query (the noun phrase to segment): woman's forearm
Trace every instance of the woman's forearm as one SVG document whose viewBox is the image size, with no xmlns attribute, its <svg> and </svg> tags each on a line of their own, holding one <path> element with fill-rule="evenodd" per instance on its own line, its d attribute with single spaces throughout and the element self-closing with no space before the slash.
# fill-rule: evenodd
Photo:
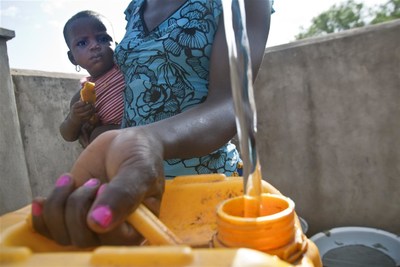
<svg viewBox="0 0 400 267">
<path fill-rule="evenodd" d="M 164 147 L 164 159 L 181 158 L 190 158 L 203 156 L 212 152 L 219 148 L 229 141 L 236 133 L 236 129 L 233 104 L 231 98 L 228 98 L 223 101 L 211 103 L 204 103 L 185 112 L 167 119 L 145 126 L 151 131 L 156 132 Z"/>
</svg>

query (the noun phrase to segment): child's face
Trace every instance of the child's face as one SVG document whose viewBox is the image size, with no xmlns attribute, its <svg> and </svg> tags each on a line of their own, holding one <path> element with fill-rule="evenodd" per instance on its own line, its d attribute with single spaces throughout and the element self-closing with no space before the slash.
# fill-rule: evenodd
<svg viewBox="0 0 400 267">
<path fill-rule="evenodd" d="M 68 31 L 70 52 L 74 59 L 70 58 L 73 64 L 77 64 L 88 71 L 91 76 L 95 78 L 102 75 L 112 68 L 114 64 L 113 57 L 113 51 L 111 47 L 112 39 L 107 33 L 103 25 L 97 20 L 93 18 L 80 18 L 72 23 Z"/>
</svg>

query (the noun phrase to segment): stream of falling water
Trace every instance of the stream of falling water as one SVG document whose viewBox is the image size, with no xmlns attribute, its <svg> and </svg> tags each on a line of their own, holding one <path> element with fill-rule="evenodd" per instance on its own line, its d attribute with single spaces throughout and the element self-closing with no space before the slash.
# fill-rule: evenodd
<svg viewBox="0 0 400 267">
<path fill-rule="evenodd" d="M 253 81 L 249 43 L 246 28 L 246 18 L 245 13 L 244 0 L 222 0 L 224 16 L 224 24 L 229 56 L 230 72 L 232 90 L 236 119 L 236 123 L 243 165 L 244 195 L 244 217 L 258 217 L 262 208 L 261 195 L 262 191 L 261 174 L 261 170 L 256 149 L 256 138 L 257 126 L 256 111 L 253 88 Z"/>
</svg>

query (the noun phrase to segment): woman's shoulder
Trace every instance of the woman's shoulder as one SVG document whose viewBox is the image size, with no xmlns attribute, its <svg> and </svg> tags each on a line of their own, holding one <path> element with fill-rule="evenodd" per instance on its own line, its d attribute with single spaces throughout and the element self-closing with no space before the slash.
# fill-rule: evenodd
<svg viewBox="0 0 400 267">
<path fill-rule="evenodd" d="M 140 8 L 143 4 L 145 0 L 132 0 L 129 4 L 127 8 L 126 8 L 124 12 L 126 21 L 129 21 L 130 17 L 140 9 Z"/>
</svg>

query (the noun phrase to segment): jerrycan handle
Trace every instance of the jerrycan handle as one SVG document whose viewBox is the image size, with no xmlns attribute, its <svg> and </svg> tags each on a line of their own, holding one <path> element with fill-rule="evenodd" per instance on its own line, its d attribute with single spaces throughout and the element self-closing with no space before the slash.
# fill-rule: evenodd
<svg viewBox="0 0 400 267">
<path fill-rule="evenodd" d="M 127 218 L 127 222 L 128 222 L 139 232 L 148 240 L 151 245 L 178 245 L 183 243 L 167 226 L 144 205 L 140 204 L 138 208 Z"/>
<path fill-rule="evenodd" d="M 132 225 L 138 232 L 144 236 L 151 245 L 180 245 L 184 243 L 156 216 L 144 205 L 140 204 L 136 210 L 128 216 L 126 221 Z M 32 219 L 32 215 L 33 214 L 29 213 L 26 221 L 31 229 L 33 229 Z"/>
</svg>

